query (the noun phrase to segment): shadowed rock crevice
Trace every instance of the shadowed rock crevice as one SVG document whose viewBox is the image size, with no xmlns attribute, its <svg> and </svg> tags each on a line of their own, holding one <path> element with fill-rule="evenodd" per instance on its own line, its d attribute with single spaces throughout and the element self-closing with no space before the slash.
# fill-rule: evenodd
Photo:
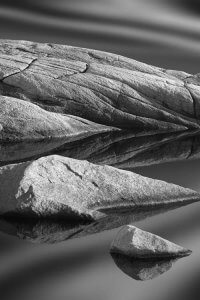
<svg viewBox="0 0 200 300">
<path fill-rule="evenodd" d="M 198 120 L 198 118 L 197 105 L 196 100 L 191 91 L 187 85 L 186 83 L 185 86 L 190 94 L 191 98 L 193 102 L 193 109 L 195 118 Z"/>
<path fill-rule="evenodd" d="M 9 75 L 3 77 L 2 80 L 3 81 L 10 77 L 22 72 L 26 71 L 26 69 L 27 71 L 29 67 L 30 68 L 32 64 L 36 61 L 37 61 L 37 58 L 33 58 L 35 59 L 31 59 L 33 60 L 27 65 L 28 66 L 23 69 L 18 71 L 16 71 L 16 72 Z"/>
</svg>

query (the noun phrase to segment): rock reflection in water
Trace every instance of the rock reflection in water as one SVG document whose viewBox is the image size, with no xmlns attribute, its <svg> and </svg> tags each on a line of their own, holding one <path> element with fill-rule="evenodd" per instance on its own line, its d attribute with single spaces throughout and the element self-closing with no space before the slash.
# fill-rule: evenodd
<svg viewBox="0 0 200 300">
<path fill-rule="evenodd" d="M 111 255 L 114 261 L 119 268 L 126 274 L 132 278 L 136 280 L 144 281 L 153 279 L 161 275 L 169 270 L 177 260 L 178 259 L 152 259 L 154 260 L 146 259 L 147 260 L 140 259 L 136 259 L 128 257 L 123 255 L 117 254 L 112 253 Z"/>
<path fill-rule="evenodd" d="M 0 231 L 7 234 L 18 237 L 20 239 L 26 240 L 35 243 L 58 243 L 69 239 L 76 238 L 99 233 L 103 231 L 110 230 L 128 224 L 132 224 L 146 219 L 153 216 L 165 213 L 169 211 L 186 205 L 192 202 L 178 202 L 180 203 L 170 204 L 164 207 L 159 207 L 149 210 L 148 208 L 144 209 L 137 209 L 133 210 L 127 209 L 123 211 L 118 210 L 114 211 L 106 211 L 106 216 L 102 218 L 97 221 L 91 223 L 73 219 L 69 220 L 63 219 L 55 219 L 51 218 L 47 219 L 38 219 L 3 217 L 0 218 Z"/>
<path fill-rule="evenodd" d="M 139 132 L 122 131 L 116 132 L 106 133 L 83 139 L 78 141 L 70 142 L 65 139 L 61 139 L 45 141 L 41 141 L 36 143 L 26 142 L 28 143 L 5 143 L 1 145 L 0 152 L 0 165 L 4 165 L 17 162 L 25 161 L 38 158 L 42 156 L 56 154 L 81 160 L 84 159 L 96 164 L 106 164 L 123 169 L 130 169 L 141 166 L 157 164 L 179 160 L 196 159 L 200 158 L 200 132 L 196 131 L 178 133 L 151 135 L 143 135 Z"/>
</svg>

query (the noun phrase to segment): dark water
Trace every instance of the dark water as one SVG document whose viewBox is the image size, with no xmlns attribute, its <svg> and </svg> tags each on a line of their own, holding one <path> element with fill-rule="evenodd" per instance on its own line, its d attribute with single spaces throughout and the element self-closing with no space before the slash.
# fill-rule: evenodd
<svg viewBox="0 0 200 300">
<path fill-rule="evenodd" d="M 137 281 L 126 274 L 117 266 L 109 253 L 110 243 L 119 229 L 115 229 L 84 237 L 75 239 L 52 245 L 38 245 L 1 233 L 0 238 L 0 299 L 5 300 L 36 300 L 93 300 L 107 299 L 112 300 L 146 300 L 167 299 L 196 300 L 200 291 L 199 279 L 200 271 L 200 203 L 194 204 L 148 218 L 136 224 L 140 228 L 159 235 L 194 251 L 189 257 L 183 258 L 174 263 L 171 269 L 161 275 L 149 281 Z M 199 6 L 198 1 L 127 1 L 57 1 L 35 1 L 33 5 L 32 1 L 1 1 L 0 5 L 1 9 L 0 32 L 1 38 L 24 39 L 39 41 L 61 43 L 110 51 L 128 56 L 155 65 L 197 73 L 200 69 L 200 44 L 199 39 L 200 35 Z M 161 179 L 200 191 L 200 160 L 190 160 L 136 168 L 136 172 L 149 177 Z"/>
</svg>

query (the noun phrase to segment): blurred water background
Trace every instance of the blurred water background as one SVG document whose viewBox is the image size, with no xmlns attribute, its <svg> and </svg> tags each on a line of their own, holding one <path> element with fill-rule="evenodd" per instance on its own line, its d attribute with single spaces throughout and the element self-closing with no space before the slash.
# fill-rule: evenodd
<svg viewBox="0 0 200 300">
<path fill-rule="evenodd" d="M 183 69 L 189 72 L 198 73 L 198 63 L 200 55 L 199 51 L 200 43 L 200 22 L 199 18 L 200 8 L 199 0 L 122 0 L 59 0 L 55 1 L 51 0 L 36 1 L 26 0 L 0 0 L 0 34 L 1 38 L 21 39 L 43 42 L 44 41 L 67 44 L 103 50 L 112 52 L 135 58 L 151 64 L 159 65 L 163 67 Z"/>
<path fill-rule="evenodd" d="M 198 203 L 190 206 L 175 210 L 146 220 L 137 224 L 141 228 L 156 233 L 192 250 L 192 255 L 177 262 L 172 269 L 156 279 L 145 282 L 137 282 L 122 272 L 114 263 L 109 254 L 109 245 L 118 229 L 83 238 L 52 245 L 35 245 L 0 233 L 0 299 L 5 300 L 30 300 L 35 299 L 40 300 L 101 300 L 119 300 L 184 299 L 188 300 L 197 299 L 199 294 L 200 254 L 200 207 Z M 59 43 L 108 51 L 127 56 L 151 64 L 172 69 L 178 69 L 193 73 L 198 73 L 200 68 L 200 4 L 198 0 L 122 0 L 56 0 L 34 0 L 0 0 L 0 37 L 7 39 L 21 39 L 42 42 Z M 200 191 L 200 161 L 192 161 L 169 163 L 162 165 L 138 168 L 134 171 L 147 176 L 161 179 Z"/>
</svg>

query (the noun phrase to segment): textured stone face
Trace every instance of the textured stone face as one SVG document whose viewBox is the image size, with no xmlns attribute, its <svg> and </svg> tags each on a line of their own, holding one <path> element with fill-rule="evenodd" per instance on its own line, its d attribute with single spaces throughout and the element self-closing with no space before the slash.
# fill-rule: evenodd
<svg viewBox="0 0 200 300">
<path fill-rule="evenodd" d="M 113 128 L 91 122 L 75 116 L 68 115 L 64 115 L 57 113 L 53 113 L 46 111 L 38 106 L 28 102 L 14 98 L 2 96 L 0 96 L 0 142 L 17 142 L 30 141 L 33 143 L 39 141 L 47 141 L 51 139 L 57 139 L 62 138 L 66 140 L 71 141 L 99 133 L 113 130 Z"/>
<path fill-rule="evenodd" d="M 1 75 L 0 94 L 17 98 L 34 103 L 49 111 L 75 115 L 101 124 L 123 128 L 140 129 L 146 132 L 166 132 L 184 130 L 194 128 L 199 128 L 200 106 L 200 94 L 199 77 L 179 71 L 167 70 L 151 66 L 117 55 L 104 52 L 61 45 L 43 44 L 21 41 L 2 41 L 0 43 L 0 63 Z"/>
<path fill-rule="evenodd" d="M 144 177 L 134 173 L 117 169 L 109 166 L 100 166 L 92 164 L 87 161 L 82 161 L 54 155 L 41 158 L 35 161 L 18 164 L 10 165 L 0 168 L 0 213 L 3 215 L 7 214 L 24 215 L 32 215 L 40 217 L 58 217 L 81 216 L 89 218 L 96 219 L 111 212 L 120 212 L 127 209 L 144 208 L 152 209 L 157 207 L 179 203 L 191 203 L 199 200 L 199 195 L 197 192 L 169 183 Z"/>
<path fill-rule="evenodd" d="M 189 204 L 199 200 L 200 196 L 197 192 L 169 183 L 144 177 L 135 173 L 116 169 L 104 164 L 110 164 L 123 169 L 130 165 L 132 157 L 135 164 L 161 162 L 168 159 L 197 156 L 199 152 L 199 139 L 193 137 L 180 145 L 178 139 L 200 131 L 200 91 L 199 76 L 187 74 L 183 72 L 158 68 L 116 55 L 98 51 L 67 46 L 17 41 L 0 41 L 0 165 L 5 164 L 0 170 L 0 212 L 1 220 L 12 220 L 17 227 L 17 235 L 40 242 L 54 242 L 89 234 L 116 227 L 144 216 L 139 213 L 148 212 L 145 216 L 152 215 L 161 209 Z M 122 228 L 113 243 L 111 251 L 141 258 L 181 256 L 188 255 L 190 251 L 152 234 L 140 230 L 130 225 Z M 162 145 L 177 138 L 177 143 L 169 149 Z M 148 273 L 143 271 L 138 273 L 139 279 L 148 279 Z M 156 274 L 163 271 L 162 265 L 154 268 Z M 23 225 L 15 223 L 13 216 L 22 221 Z M 71 220 L 75 221 L 75 226 L 68 226 Z M 156 158 L 150 154 L 156 149 Z M 31 221 L 31 226 L 27 225 L 25 219 Z M 83 222 L 93 220 L 92 225 Z M 22 163 L 8 164 L 13 161 Z M 100 164 L 95 165 L 88 161 Z M 57 153 L 63 155 L 50 155 Z"/>
<path fill-rule="evenodd" d="M 156 235 L 139 229 L 131 225 L 128 225 L 121 228 L 121 229 L 116 236 L 111 246 L 111 252 L 118 253 L 137 258 L 146 258 L 173 257 L 186 256 L 192 253 L 191 251 L 186 249 L 160 237 Z"/>
</svg>

